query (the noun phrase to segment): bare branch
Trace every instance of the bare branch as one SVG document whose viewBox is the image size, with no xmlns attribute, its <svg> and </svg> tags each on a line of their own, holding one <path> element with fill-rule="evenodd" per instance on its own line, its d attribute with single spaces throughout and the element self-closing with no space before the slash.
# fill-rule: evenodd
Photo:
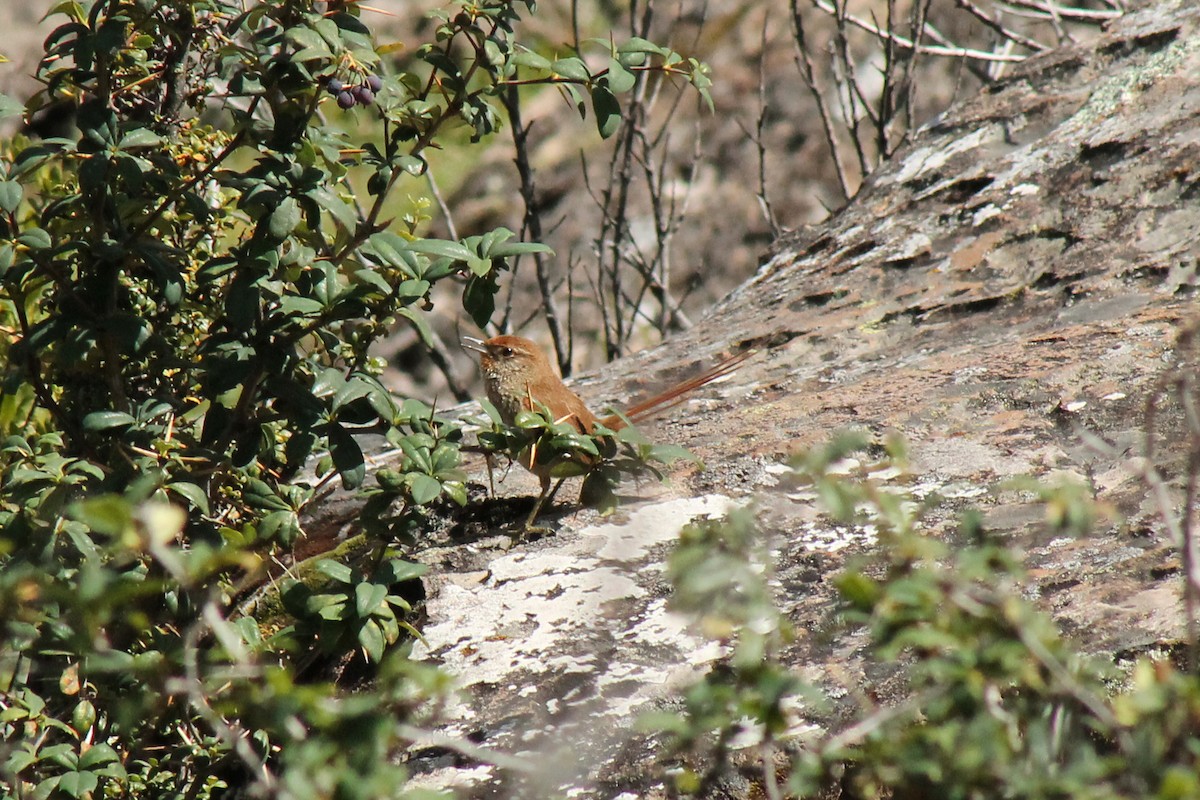
<svg viewBox="0 0 1200 800">
<path fill-rule="evenodd" d="M 821 119 L 826 141 L 832 157 L 844 200 L 849 200 L 855 193 L 842 153 L 835 130 L 831 113 L 816 76 L 816 70 L 811 58 L 798 0 L 790 0 L 790 5 L 795 46 L 795 60 L 802 80 L 814 98 Z"/>
<path fill-rule="evenodd" d="M 1004 39 L 1027 48 L 1037 53 L 1046 51 L 1051 48 L 1037 41 L 1004 26 L 998 14 L 994 18 L 981 9 L 970 0 L 955 0 L 957 6 L 965 10 L 987 27 L 991 29 Z"/>
<path fill-rule="evenodd" d="M 1049 19 L 1056 19 L 1094 23 L 1102 22 L 1117 18 L 1124 13 L 1121 7 L 1115 7 L 1110 3 L 1110 10 L 1105 10 L 1065 7 L 1049 2 L 1038 2 L 1034 0 L 998 0 L 998 7 L 1008 9 L 1012 14 L 1021 11 L 1034 12 L 1022 15 L 1034 18 Z"/>
<path fill-rule="evenodd" d="M 1027 59 L 1026 55 L 1004 55 L 970 48 L 933 45 L 917 45 L 910 39 L 890 31 L 880 29 L 877 25 L 850 14 L 841 12 L 827 0 L 813 0 L 814 4 L 823 11 L 836 17 L 840 14 L 849 23 L 882 39 L 892 39 L 901 48 L 924 54 L 956 58 L 964 58 L 990 62 L 994 61 L 1018 63 Z"/>
</svg>

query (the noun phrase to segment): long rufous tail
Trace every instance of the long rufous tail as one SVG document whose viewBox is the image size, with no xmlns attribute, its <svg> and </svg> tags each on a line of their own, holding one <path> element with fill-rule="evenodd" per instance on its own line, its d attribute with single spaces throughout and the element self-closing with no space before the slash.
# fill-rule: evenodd
<svg viewBox="0 0 1200 800">
<path fill-rule="evenodd" d="M 706 371 L 674 385 L 660 393 L 637 403 L 624 411 L 624 417 L 634 424 L 642 421 L 655 413 L 672 407 L 682 402 L 687 394 L 733 372 L 746 360 L 754 354 L 757 350 L 751 349 L 728 357 Z M 613 414 L 600 420 L 601 424 L 613 430 L 619 430 L 627 426 L 621 416 Z"/>
</svg>

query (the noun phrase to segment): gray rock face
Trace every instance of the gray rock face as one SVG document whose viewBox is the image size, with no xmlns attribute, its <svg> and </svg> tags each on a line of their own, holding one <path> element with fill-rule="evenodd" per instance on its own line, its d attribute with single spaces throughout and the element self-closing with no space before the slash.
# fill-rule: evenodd
<svg viewBox="0 0 1200 800">
<path fill-rule="evenodd" d="M 648 429 L 656 440 L 682 443 L 703 457 L 709 469 L 676 476 L 666 495 L 629 504 L 609 522 L 582 512 L 557 519 L 557 534 L 504 551 L 487 545 L 429 550 L 422 556 L 435 566 L 421 656 L 445 664 L 466 690 L 443 732 L 526 758 L 532 772 L 504 772 L 416 747 L 410 759 L 426 783 L 462 786 L 468 796 L 635 797 L 658 796 L 647 741 L 631 729 L 633 719 L 721 654 L 665 609 L 664 559 L 679 528 L 692 518 L 756 501 L 778 552 L 777 599 L 800 631 L 822 629 L 832 606 L 829 580 L 850 555 L 871 551 L 871 530 L 833 527 L 808 496 L 775 488 L 781 460 L 847 426 L 904 435 L 913 458 L 908 491 L 948 499 L 924 524 L 931 535 L 949 536 L 956 508 L 979 506 L 991 532 L 1025 548 L 1031 593 L 1086 650 L 1122 657 L 1172 645 L 1183 631 L 1178 552 L 1143 474 L 1157 466 L 1177 502 L 1184 445 L 1180 409 L 1163 388 L 1200 362 L 1183 331 L 1195 322 L 1200 230 L 1200 7 L 1180 0 L 1128 14 L 1096 41 L 1029 61 L 988 92 L 951 110 L 919 133 L 842 214 L 778 243 L 773 258 L 693 331 L 578 385 L 594 406 L 643 393 L 637 376 L 679 377 L 733 345 L 752 343 L 764 351 L 728 380 L 708 388 Z M 1077 477 L 1116 512 L 1084 540 L 1049 537 L 1027 495 L 987 488 L 1013 475 Z M 863 677 L 856 638 L 803 637 L 789 654 L 797 670 L 820 683 L 828 673 Z M 527 493 L 531 485 L 514 475 L 504 492 Z M 1151 421 L 1145 411 L 1151 397 L 1159 403 Z M 1157 446 L 1148 462 L 1145 441 Z"/>
</svg>

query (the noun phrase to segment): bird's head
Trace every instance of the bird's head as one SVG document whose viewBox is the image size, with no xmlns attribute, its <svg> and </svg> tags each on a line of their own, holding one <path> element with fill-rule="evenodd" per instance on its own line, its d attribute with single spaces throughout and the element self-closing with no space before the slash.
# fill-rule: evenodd
<svg viewBox="0 0 1200 800">
<path fill-rule="evenodd" d="M 544 370 L 549 370 L 553 375 L 553 370 L 541 349 L 532 341 L 519 336 L 503 335 L 484 340 L 469 337 L 463 337 L 463 346 L 479 353 L 481 370 L 488 379 L 494 380 L 513 375 L 535 375 Z"/>
</svg>

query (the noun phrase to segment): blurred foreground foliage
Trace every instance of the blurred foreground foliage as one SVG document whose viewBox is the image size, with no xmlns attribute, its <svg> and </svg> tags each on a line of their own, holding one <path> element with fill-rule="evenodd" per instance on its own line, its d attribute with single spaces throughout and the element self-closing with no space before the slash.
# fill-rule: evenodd
<svg viewBox="0 0 1200 800">
<path fill-rule="evenodd" d="M 704 66 L 641 38 L 587 42 L 590 62 L 570 47 L 551 57 L 522 44 L 516 32 L 533 1 L 492 0 L 438 11 L 429 43 L 413 48 L 398 68 L 384 60 L 398 46 L 376 44 L 357 2 L 190 0 L 64 0 L 49 11 L 60 23 L 47 38 L 38 76 L 44 88 L 26 103 L 0 97 L 0 114 L 42 115 L 68 108 L 72 124 L 58 137 L 0 143 L 0 601 L 0 794 L 21 797 L 379 797 L 405 794 L 405 775 L 393 756 L 407 741 L 400 731 L 430 717 L 447 690 L 443 675 L 405 659 L 420 567 L 400 559 L 399 545 L 420 535 L 432 503 L 467 501 L 455 425 L 416 400 L 398 402 L 381 386 L 371 344 L 401 323 L 430 340 L 426 314 L 436 284 L 456 284 L 466 312 L 482 325 L 492 314 L 499 277 L 514 256 L 547 251 L 500 228 L 449 241 L 422 237 L 419 214 L 388 221 L 396 197 L 424 191 L 425 152 L 456 129 L 478 141 L 501 126 L 505 94 L 525 85 L 554 85 L 608 136 L 635 75 L 686 80 L 707 96 Z M 332 477 L 371 494 L 362 522 L 371 545 L 361 563 L 317 562 L 298 582 L 280 561 L 303 534 L 300 515 Z M 402 455 L 370 483 L 356 431 L 381 432 Z M 277 583 L 273 618 L 255 621 L 242 603 L 266 580 Z M 373 680 L 347 695 L 333 680 L 354 666 Z"/>
<path fill-rule="evenodd" d="M 907 695 L 885 706 L 866 696 L 836 730 L 820 733 L 805 722 L 805 710 L 818 711 L 826 704 L 820 692 L 800 679 L 780 656 L 795 635 L 770 595 L 769 540 L 748 510 L 686 528 L 669 563 L 674 609 L 694 616 L 701 631 L 730 646 L 727 658 L 683 694 L 682 711 L 651 714 L 642 722 L 647 729 L 667 734 L 668 755 L 683 765 L 674 772 L 674 787 L 683 794 L 714 796 L 735 765 L 770 797 L 933 798 L 1200 798 L 1200 675 L 1186 673 L 1168 661 L 1139 661 L 1126 676 L 1109 663 L 1080 654 L 1024 596 L 1022 571 L 1013 549 L 986 534 L 973 511 L 963 516 L 960 544 L 950 545 L 919 532 L 923 504 L 875 479 L 903 461 L 903 445 L 889 442 L 884 454 L 853 433 L 797 458 L 795 480 L 819 497 L 837 524 L 873 526 L 880 538 L 880 557 L 849 568 L 836 579 L 841 606 L 838 628 L 866 636 L 866 673 L 878 675 L 885 664 L 904 668 Z M 1048 525 L 1059 531 L 1085 532 L 1071 522 L 1092 519 L 1097 511 L 1089 494 L 1068 486 L 1040 491 Z"/>
<path fill-rule="evenodd" d="M 572 420 L 555 420 L 549 409 L 539 403 L 537 410 L 522 410 L 511 426 L 505 424 L 499 411 L 486 399 L 480 402 L 488 418 L 477 421 L 480 427 L 477 440 L 491 462 L 492 456 L 499 454 L 548 469 L 550 478 L 561 483 L 565 478 L 583 477 L 579 502 L 607 514 L 618 506 L 617 489 L 623 480 L 648 476 L 660 481 L 666 481 L 664 468 L 681 461 L 699 462 L 693 454 L 682 446 L 652 443 L 627 418 L 625 427 L 615 431 L 598 422 L 591 433 L 582 433 Z"/>
</svg>

